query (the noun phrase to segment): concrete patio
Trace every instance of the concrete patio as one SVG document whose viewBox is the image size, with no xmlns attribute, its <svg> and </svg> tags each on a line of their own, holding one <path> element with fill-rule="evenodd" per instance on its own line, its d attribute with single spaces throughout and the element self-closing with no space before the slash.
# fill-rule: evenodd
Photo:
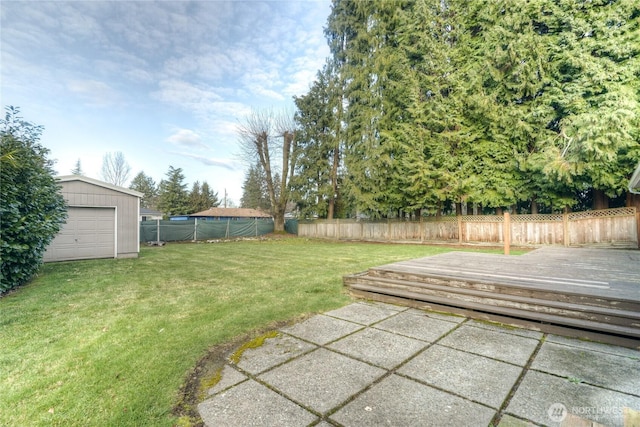
<svg viewBox="0 0 640 427">
<path fill-rule="evenodd" d="M 357 302 L 339 309 L 315 316 L 295 325 L 281 329 L 275 337 L 265 339 L 262 345 L 244 350 L 236 363 L 229 360 L 222 370 L 220 381 L 208 391 L 209 396 L 197 408 L 207 426 L 429 426 L 530 426 L 534 425 L 567 426 L 571 425 L 640 426 L 640 351 L 483 322 L 464 317 L 425 311 L 381 303 Z"/>
</svg>

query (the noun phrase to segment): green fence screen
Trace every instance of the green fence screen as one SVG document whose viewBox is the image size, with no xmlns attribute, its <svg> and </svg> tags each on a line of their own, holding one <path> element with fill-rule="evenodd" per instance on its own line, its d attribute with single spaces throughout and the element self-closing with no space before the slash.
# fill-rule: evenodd
<svg viewBox="0 0 640 427">
<path fill-rule="evenodd" d="M 228 220 L 218 220 L 212 221 L 191 219 L 176 221 L 164 220 L 156 221 L 158 220 L 142 221 L 140 224 L 140 242 L 158 241 L 180 241 L 207 240 L 240 237 L 258 236 L 270 233 L 274 231 L 274 225 L 272 219 Z"/>
</svg>

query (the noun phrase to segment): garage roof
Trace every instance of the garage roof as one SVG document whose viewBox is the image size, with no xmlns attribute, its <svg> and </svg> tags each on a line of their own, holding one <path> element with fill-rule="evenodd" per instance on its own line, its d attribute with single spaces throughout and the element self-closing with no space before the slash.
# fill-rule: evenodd
<svg viewBox="0 0 640 427">
<path fill-rule="evenodd" d="M 91 184 L 112 190 L 140 198 L 144 196 L 143 193 L 130 189 L 113 185 L 106 182 L 94 179 L 80 175 L 68 175 L 64 176 L 60 176 L 55 179 L 60 183 L 64 182 L 79 181 Z"/>
</svg>

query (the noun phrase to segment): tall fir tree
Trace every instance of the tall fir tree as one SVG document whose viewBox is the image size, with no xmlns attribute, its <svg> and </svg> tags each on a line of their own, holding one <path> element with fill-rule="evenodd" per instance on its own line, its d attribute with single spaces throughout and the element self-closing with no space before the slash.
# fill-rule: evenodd
<svg viewBox="0 0 640 427">
<path fill-rule="evenodd" d="M 156 209 L 158 201 L 158 189 L 154 180 L 141 171 L 133 179 L 129 188 L 144 194 L 141 200 L 141 208 Z"/>
<path fill-rule="evenodd" d="M 189 207 L 188 209 L 189 213 L 194 213 L 204 211 L 213 207 L 219 206 L 220 202 L 218 199 L 218 195 L 211 190 L 207 182 L 205 181 L 201 184 L 197 180 L 193 185 L 188 197 L 189 199 Z"/>
<path fill-rule="evenodd" d="M 159 185 L 158 205 L 158 209 L 162 211 L 166 216 L 184 215 L 189 213 L 189 202 L 187 186 L 184 182 L 184 176 L 181 168 L 175 168 L 170 165 L 166 176 L 167 178 L 161 181 Z"/>
<path fill-rule="evenodd" d="M 268 212 L 270 208 L 269 196 L 268 196 L 266 188 L 266 177 L 259 163 L 251 166 L 247 172 L 243 184 L 242 189 L 243 191 L 240 203 L 240 207 L 244 208 L 257 209 Z"/>
<path fill-rule="evenodd" d="M 594 207 L 607 207 L 607 198 L 620 195 L 640 155 L 640 110 L 639 69 L 640 7 L 635 1 L 587 2 L 541 0 L 529 3 L 513 0 L 486 1 L 440 0 L 382 1 L 334 0 L 325 32 L 330 49 L 333 71 L 329 86 L 321 73 L 308 94 L 298 98 L 299 124 L 308 161 L 299 164 L 312 181 L 300 183 L 299 200 L 317 201 L 316 211 L 323 212 L 326 192 L 321 185 L 330 171 L 320 135 L 331 135 L 321 121 L 320 99 L 339 99 L 332 112 L 333 133 L 340 144 L 341 193 L 360 211 L 373 216 L 397 215 L 398 211 L 437 212 L 454 203 L 459 213 L 463 203 L 473 203 L 500 211 L 509 206 L 533 212 L 556 210 L 585 200 L 585 193 L 595 201 Z"/>
<path fill-rule="evenodd" d="M 335 216 L 339 195 L 340 180 L 339 171 L 342 152 L 341 129 L 342 125 L 341 120 L 342 98 L 335 89 L 339 78 L 334 74 L 331 61 L 318 74 L 316 80 L 306 95 L 294 98 L 297 109 L 295 120 L 299 128 L 296 167 L 296 173 L 292 183 L 292 200 L 296 202 L 301 215 L 305 217 L 318 217 L 331 219 Z"/>
</svg>

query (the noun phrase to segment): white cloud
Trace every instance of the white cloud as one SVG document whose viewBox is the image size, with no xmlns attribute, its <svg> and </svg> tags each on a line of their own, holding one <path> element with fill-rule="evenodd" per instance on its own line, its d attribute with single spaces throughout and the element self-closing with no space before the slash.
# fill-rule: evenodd
<svg viewBox="0 0 640 427">
<path fill-rule="evenodd" d="M 171 152 L 171 154 L 179 155 L 180 156 L 193 159 L 207 166 L 221 167 L 227 169 L 231 171 L 235 171 L 236 169 L 235 163 L 231 160 L 227 159 L 223 159 L 213 158 L 208 157 L 194 154 L 182 152 Z"/>
<path fill-rule="evenodd" d="M 190 148 L 203 149 L 208 149 L 209 147 L 203 143 L 201 137 L 197 133 L 192 130 L 188 129 L 178 129 L 171 135 L 167 139 L 167 141 L 173 144 L 182 146 Z"/>
<path fill-rule="evenodd" d="M 81 97 L 88 105 L 103 107 L 115 104 L 119 102 L 120 98 L 117 92 L 104 82 L 93 80 L 71 80 L 67 85 L 68 90 Z"/>
<path fill-rule="evenodd" d="M 201 110 L 205 106 L 223 100 L 212 88 L 202 85 L 197 85 L 181 80 L 167 80 L 159 82 L 159 90 L 153 93 L 155 97 L 164 102 L 177 105 L 191 109 Z"/>
</svg>

